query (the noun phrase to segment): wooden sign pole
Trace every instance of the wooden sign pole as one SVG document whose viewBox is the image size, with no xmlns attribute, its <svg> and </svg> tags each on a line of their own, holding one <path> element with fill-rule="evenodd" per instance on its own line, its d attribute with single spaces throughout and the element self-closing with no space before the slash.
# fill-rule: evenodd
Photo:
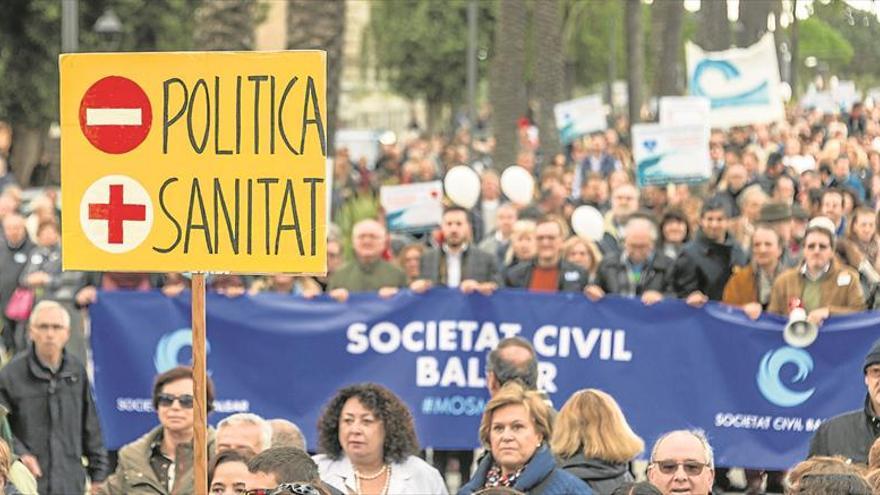
<svg viewBox="0 0 880 495">
<path fill-rule="evenodd" d="M 205 279 L 205 273 L 192 273 L 192 346 L 194 389 L 194 421 L 193 428 L 194 432 L 193 447 L 194 457 L 193 461 L 194 493 L 199 494 L 208 494 L 207 475 L 208 456 L 207 433 L 207 418 L 208 406 L 207 402 L 206 353 Z"/>
</svg>

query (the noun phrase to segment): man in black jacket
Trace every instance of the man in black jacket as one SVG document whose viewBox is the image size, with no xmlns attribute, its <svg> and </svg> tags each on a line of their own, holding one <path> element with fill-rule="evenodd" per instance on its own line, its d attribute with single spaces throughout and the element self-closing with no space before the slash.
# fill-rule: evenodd
<svg viewBox="0 0 880 495">
<path fill-rule="evenodd" d="M 819 427 L 812 439 L 810 445 L 809 456 L 834 456 L 839 455 L 849 459 L 854 463 L 867 464 L 869 448 L 880 435 L 880 339 L 873 345 L 865 359 L 863 370 L 867 393 L 864 408 L 848 412 L 826 421 Z"/>
<path fill-rule="evenodd" d="M 665 294 L 671 292 L 671 279 L 674 260 L 656 251 L 655 246 L 658 234 L 656 225 L 650 216 L 638 213 L 628 219 L 622 232 L 623 252 L 603 259 L 598 268 L 595 283 L 586 288 L 585 293 L 593 301 L 600 299 L 609 293 L 641 298 L 644 304 L 653 304 L 662 300 Z"/>
<path fill-rule="evenodd" d="M 0 240 L 0 310 L 4 309 L 13 293 L 18 286 L 19 277 L 27 263 L 30 250 L 36 245 L 28 237 L 25 225 L 25 219 L 20 215 L 14 212 L 6 215 L 2 220 L 3 236 Z M 0 318 L 0 323 L 3 329 L 2 334 L 3 344 L 7 352 L 11 355 L 16 353 L 14 334 L 16 326 L 16 322 L 10 319 L 4 313 Z"/>
<path fill-rule="evenodd" d="M 731 275 L 734 266 L 742 266 L 748 263 L 748 256 L 731 237 L 728 232 L 729 220 L 729 211 L 723 201 L 716 197 L 712 197 L 705 202 L 701 210 L 700 227 L 695 239 L 686 244 L 676 261 L 673 270 L 673 288 L 676 295 L 691 305 L 700 306 L 708 300 L 720 301 L 726 284 Z"/>
<path fill-rule="evenodd" d="M 70 317 L 64 307 L 54 301 L 44 300 L 37 304 L 33 310 L 29 324 L 30 337 L 33 342 L 29 350 L 18 355 L 0 371 L 0 403 L 9 409 L 9 419 L 13 437 L 13 451 L 38 480 L 39 494 L 71 494 L 84 492 L 87 469 L 83 467 L 82 456 L 88 459 L 88 474 L 92 484 L 92 492 L 96 493 L 108 474 L 108 461 L 93 397 L 84 365 L 63 349 L 70 335 Z"/>
<path fill-rule="evenodd" d="M 536 229 L 537 255 L 535 259 L 519 263 L 506 271 L 504 277 L 504 287 L 526 288 L 532 291 L 549 292 L 582 292 L 588 281 L 588 275 L 583 269 L 562 259 L 562 247 L 567 229 L 558 218 L 548 217 L 538 222 Z"/>
<path fill-rule="evenodd" d="M 420 293 L 435 285 L 440 285 L 459 289 L 466 293 L 477 291 L 487 294 L 495 290 L 498 280 L 498 267 L 495 257 L 479 249 L 474 244 L 470 243 L 472 231 L 467 212 L 463 207 L 454 206 L 445 210 L 441 222 L 441 231 L 443 235 L 443 243 L 437 248 L 428 250 L 420 258 L 420 277 L 411 283 L 410 288 L 415 292 Z"/>
</svg>

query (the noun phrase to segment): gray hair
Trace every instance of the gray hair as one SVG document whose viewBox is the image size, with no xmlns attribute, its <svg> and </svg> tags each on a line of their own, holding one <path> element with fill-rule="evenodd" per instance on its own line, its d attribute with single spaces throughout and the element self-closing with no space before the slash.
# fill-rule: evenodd
<svg viewBox="0 0 880 495">
<path fill-rule="evenodd" d="M 294 423 L 285 419 L 277 418 L 268 421 L 272 429 L 271 447 L 293 447 L 307 452 L 307 442 L 300 428 Z"/>
<path fill-rule="evenodd" d="M 500 386 L 514 380 L 518 380 L 527 388 L 533 390 L 537 388 L 538 371 L 536 358 L 534 349 L 530 343 L 521 337 L 509 337 L 500 341 L 497 347 L 488 353 L 486 365 L 486 373 L 492 372 L 496 377 Z M 500 352 L 505 348 L 515 346 L 524 348 L 530 351 L 532 358 L 522 366 L 518 366 L 514 363 L 505 360 L 500 356 Z"/>
<path fill-rule="evenodd" d="M 256 426 L 260 428 L 261 438 L 261 450 L 269 449 L 272 445 L 272 428 L 270 424 L 260 416 L 252 413 L 236 413 L 225 418 L 218 423 L 217 428 L 218 431 L 225 427 L 243 424 L 248 424 Z"/>
<path fill-rule="evenodd" d="M 686 430 L 675 430 L 664 433 L 655 442 L 651 451 L 650 462 L 652 463 L 656 461 L 656 454 L 659 447 L 663 440 L 672 435 L 677 434 L 688 434 L 696 438 L 700 443 L 703 449 L 706 462 L 710 468 L 714 468 L 714 452 L 703 430 L 699 429 Z"/>
<path fill-rule="evenodd" d="M 31 313 L 28 321 L 29 326 L 33 326 L 39 314 L 45 311 L 53 309 L 59 310 L 61 314 L 64 327 L 69 328 L 70 326 L 71 318 L 67 309 L 62 305 L 56 301 L 46 299 L 48 300 L 43 300 L 36 304 Z"/>
<path fill-rule="evenodd" d="M 656 242 L 658 235 L 658 229 L 656 223 L 652 220 L 640 214 L 636 214 L 629 217 L 620 233 L 621 240 L 625 239 L 628 232 L 632 229 L 638 229 L 640 225 L 645 228 L 648 232 L 652 242 Z"/>
</svg>

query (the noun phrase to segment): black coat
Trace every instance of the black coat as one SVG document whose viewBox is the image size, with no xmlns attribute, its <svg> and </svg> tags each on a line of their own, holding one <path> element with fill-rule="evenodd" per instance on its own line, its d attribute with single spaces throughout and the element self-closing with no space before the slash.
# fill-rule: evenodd
<svg viewBox="0 0 880 495">
<path fill-rule="evenodd" d="M 603 259 L 598 268 L 595 283 L 607 294 L 617 294 L 641 296 L 645 291 L 653 290 L 665 294 L 672 292 L 672 273 L 674 261 L 670 258 L 658 252 L 650 260 L 647 266 L 643 269 L 639 283 L 633 288 L 629 277 L 627 266 L 621 254 Z"/>
<path fill-rule="evenodd" d="M 873 443 L 880 435 L 880 419 L 871 409 L 870 397 L 866 397 L 864 408 L 839 415 L 822 423 L 811 440 L 809 456 L 819 455 L 826 456 L 832 456 L 839 455 L 849 459 L 856 463 L 866 464 L 868 459 L 868 452 Z"/>
<path fill-rule="evenodd" d="M 634 480 L 625 463 L 613 463 L 599 459 L 586 459 L 582 452 L 573 457 L 561 460 L 560 465 L 564 470 L 588 484 L 596 495 L 610 495 L 615 489 L 623 484 Z"/>
<path fill-rule="evenodd" d="M 578 266 L 561 259 L 558 265 L 559 271 L 557 289 L 560 292 L 582 292 L 589 281 L 589 276 L 587 272 Z M 536 263 L 535 259 L 519 263 L 511 267 L 504 272 L 504 287 L 521 288 L 528 289 Z"/>
<path fill-rule="evenodd" d="M 710 300 L 721 301 L 724 288 L 731 275 L 733 266 L 745 266 L 749 260 L 748 256 L 729 235 L 723 244 L 710 241 L 700 229 L 695 239 L 685 244 L 674 265 L 673 272 L 673 285 L 674 291 L 679 298 L 685 298 L 691 293 L 698 290 L 708 296 Z"/>
<path fill-rule="evenodd" d="M 29 350 L 16 356 L 0 372 L 0 402 L 9 409 L 9 420 L 14 439 L 13 449 L 16 455 L 35 455 L 44 474 L 38 481 L 39 493 L 44 494 L 62 494 L 83 493 L 87 471 L 81 462 L 84 455 L 88 460 L 88 475 L 94 481 L 103 481 L 108 475 L 109 467 L 94 400 L 86 371 L 82 363 L 65 351 L 60 369 L 54 374 L 38 362 L 32 345 Z"/>
<path fill-rule="evenodd" d="M 10 246 L 5 238 L 0 237 L 0 305 L 0 309 L 5 309 L 5 306 L 12 294 L 19 284 L 19 278 L 28 261 L 30 252 L 34 244 L 29 238 L 25 237 L 24 241 L 18 246 Z"/>
</svg>

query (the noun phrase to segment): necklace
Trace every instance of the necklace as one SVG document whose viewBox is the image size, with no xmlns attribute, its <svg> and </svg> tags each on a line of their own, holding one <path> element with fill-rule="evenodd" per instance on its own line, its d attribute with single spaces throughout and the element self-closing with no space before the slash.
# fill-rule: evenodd
<svg viewBox="0 0 880 495">
<path fill-rule="evenodd" d="M 391 466 L 386 464 L 380 469 L 372 474 L 366 475 L 362 474 L 356 468 L 354 471 L 356 482 L 357 495 L 363 495 L 363 490 L 361 486 L 361 480 L 373 480 L 378 478 L 387 472 L 386 480 L 382 489 L 379 493 L 379 495 L 388 495 L 388 491 L 390 486 L 391 472 Z"/>
</svg>

